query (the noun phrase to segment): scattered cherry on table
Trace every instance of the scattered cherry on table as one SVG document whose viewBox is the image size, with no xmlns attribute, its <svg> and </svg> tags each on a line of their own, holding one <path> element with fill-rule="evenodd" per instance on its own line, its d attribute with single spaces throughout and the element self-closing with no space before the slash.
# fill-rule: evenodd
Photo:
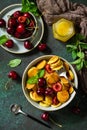
<svg viewBox="0 0 87 130">
<path fill-rule="evenodd" d="M 12 48 L 14 45 L 14 41 L 10 39 L 6 41 L 5 46 L 8 48 Z"/>
<path fill-rule="evenodd" d="M 28 40 L 24 41 L 24 47 L 27 49 L 32 49 L 33 47 L 32 43 Z"/>
<path fill-rule="evenodd" d="M 47 47 L 48 46 L 44 43 L 40 43 L 38 46 L 39 51 L 45 51 Z"/>
<path fill-rule="evenodd" d="M 18 78 L 19 77 L 17 72 L 13 70 L 8 73 L 8 77 L 14 80 L 17 80 Z"/>
</svg>

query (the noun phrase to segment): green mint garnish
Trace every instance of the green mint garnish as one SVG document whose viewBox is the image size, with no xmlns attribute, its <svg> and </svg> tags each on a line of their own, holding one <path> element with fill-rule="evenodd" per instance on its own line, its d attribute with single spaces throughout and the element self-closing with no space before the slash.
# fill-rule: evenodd
<svg viewBox="0 0 87 130">
<path fill-rule="evenodd" d="M 6 35 L 2 35 L 1 37 L 0 35 L 0 45 L 4 44 L 8 39 Z"/>
<path fill-rule="evenodd" d="M 66 45 L 68 53 L 69 52 L 71 52 L 72 56 L 72 57 L 74 61 L 70 63 L 76 65 L 77 70 L 80 71 L 83 67 L 87 68 L 87 61 L 85 57 L 85 51 L 87 48 L 87 43 L 84 42 L 85 38 L 84 36 L 80 34 L 76 34 L 71 40 L 69 44 Z"/>
<path fill-rule="evenodd" d="M 21 63 L 21 59 L 14 59 L 8 62 L 10 63 L 8 65 L 11 67 L 16 67 Z"/>
<path fill-rule="evenodd" d="M 43 68 L 41 71 L 40 69 L 37 75 L 32 77 L 27 80 L 27 83 L 32 84 L 36 84 L 38 81 L 38 79 L 44 76 L 45 70 Z"/>
</svg>

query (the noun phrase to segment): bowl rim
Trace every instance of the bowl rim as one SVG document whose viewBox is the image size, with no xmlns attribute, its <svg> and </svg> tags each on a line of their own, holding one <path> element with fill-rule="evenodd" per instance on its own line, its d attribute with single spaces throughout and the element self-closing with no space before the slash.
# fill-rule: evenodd
<svg viewBox="0 0 87 130">
<path fill-rule="evenodd" d="M 28 96 L 26 92 L 28 90 L 25 90 L 25 85 L 24 81 L 26 80 L 27 76 L 26 74 L 29 68 L 30 68 L 37 63 L 43 59 L 43 58 L 48 59 L 52 57 L 53 56 L 55 55 L 44 55 L 42 56 L 41 56 L 31 61 L 25 69 L 22 76 L 22 89 L 25 96 L 29 103 L 30 103 L 35 107 L 41 110 L 48 111 L 55 111 L 63 108 L 69 104 L 74 98 L 76 94 L 75 90 L 71 95 L 71 96 L 68 101 L 67 101 L 60 106 L 58 107 L 45 107 L 41 106 L 36 102 L 29 98 L 29 94 Z M 75 79 L 74 77 L 74 80 L 75 86 L 78 90 L 78 80 L 76 72 L 72 65 L 65 59 L 59 56 L 62 60 L 66 61 L 69 65 L 74 74 Z"/>
</svg>

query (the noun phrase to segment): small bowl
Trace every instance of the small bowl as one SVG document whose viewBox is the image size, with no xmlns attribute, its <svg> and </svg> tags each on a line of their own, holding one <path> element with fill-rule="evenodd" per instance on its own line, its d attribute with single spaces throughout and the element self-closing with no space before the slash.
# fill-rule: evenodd
<svg viewBox="0 0 87 130">
<path fill-rule="evenodd" d="M 20 34 L 20 37 L 13 36 L 16 34 L 9 34 L 7 30 L 7 33 L 12 36 L 15 40 L 21 41 L 25 41 L 31 39 L 35 34 L 37 30 L 37 21 L 35 16 L 30 12 L 28 12 L 30 15 L 32 21 L 34 21 L 35 26 L 34 24 L 35 27 L 33 31 L 31 32 L 29 33 L 31 33 L 30 36 L 23 37 L 23 34 Z M 16 18 L 17 20 L 16 19 L 17 23 L 18 25 L 19 23 L 18 22 L 18 18 Z M 14 12 L 10 17 L 11 17 L 15 18 L 13 16 Z M 28 19 L 27 22 L 28 23 L 30 19 L 26 18 Z M 20 23 L 22 24 L 26 24 L 25 21 L 24 23 Z M 27 31 L 27 33 L 26 34 L 30 32 L 26 29 Z M 8 27 L 8 22 L 7 23 L 7 29 Z M 16 10 L 19 11 L 21 10 Z M 10 19 L 9 17 L 8 21 L 9 19 Z M 22 14 L 23 14 L 23 13 L 22 12 Z M 20 16 L 19 15 L 19 17 L 20 17 Z M 28 25 L 27 26 L 28 28 Z M 16 28 L 17 28 L 17 27 L 16 26 Z M 16 31 L 16 30 L 15 29 L 15 31 Z"/>
<path fill-rule="evenodd" d="M 25 69 L 22 77 L 22 89 L 25 96 L 29 103 L 30 103 L 35 107 L 41 110 L 48 111 L 53 111 L 61 109 L 65 107 L 72 101 L 76 94 L 76 93 L 74 90 L 73 92 L 70 96 L 68 100 L 61 105 L 57 107 L 51 107 L 53 106 L 46 107 L 39 105 L 39 103 L 32 100 L 29 95 L 29 91 L 25 88 L 25 86 L 27 79 L 27 73 L 29 69 L 33 66 L 34 66 L 38 63 L 43 60 L 48 60 L 53 56 L 55 55 L 43 55 L 45 56 L 41 56 L 37 58 L 30 63 L 28 65 Z M 66 64 L 67 62 L 69 66 L 74 75 L 74 81 L 73 81 L 76 88 L 77 90 L 78 86 L 78 80 L 77 75 L 73 67 L 68 61 L 61 57 L 60 58 L 60 59 L 66 62 Z"/>
</svg>

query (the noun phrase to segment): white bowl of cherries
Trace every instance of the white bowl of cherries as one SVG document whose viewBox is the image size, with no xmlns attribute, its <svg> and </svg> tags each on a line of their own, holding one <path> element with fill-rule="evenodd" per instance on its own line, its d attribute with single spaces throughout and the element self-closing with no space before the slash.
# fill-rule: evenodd
<svg viewBox="0 0 87 130">
<path fill-rule="evenodd" d="M 61 109 L 68 105 L 73 99 L 75 96 L 76 92 L 74 88 L 74 86 L 77 90 L 78 86 L 78 81 L 76 73 L 74 69 L 70 63 L 63 58 L 55 55 L 46 55 L 39 57 L 34 60 L 28 65 L 24 71 L 22 78 L 22 86 L 23 92 L 27 100 L 35 107 L 42 110 L 49 111 L 53 111 Z"/>
<path fill-rule="evenodd" d="M 20 42 L 24 42 L 24 47 L 27 49 L 32 49 L 33 47 L 32 43 L 30 42 L 33 38 L 36 33 L 37 29 L 37 21 L 35 16 L 30 12 L 22 12 L 19 10 L 15 10 L 17 11 L 11 12 L 13 13 L 9 15 L 11 16 L 6 17 L 9 19 L 4 20 L 6 19 L 1 18 L 0 21 L 0 28 L 4 28 L 4 29 L 6 33 L 5 33 L 7 37 L 7 40 L 4 45 L 5 46 L 8 48 L 13 48 L 15 39 L 18 42 L 16 43 Z"/>
<path fill-rule="evenodd" d="M 7 26 L 6 24 L 7 28 L 6 26 L 7 32 L 9 34 L 17 40 L 22 41 L 24 41 L 31 38 L 35 35 L 37 24 L 37 22 L 35 16 L 30 12 L 22 12 L 18 10 L 14 12 L 8 19 L 7 24 L 6 22 Z"/>
</svg>

